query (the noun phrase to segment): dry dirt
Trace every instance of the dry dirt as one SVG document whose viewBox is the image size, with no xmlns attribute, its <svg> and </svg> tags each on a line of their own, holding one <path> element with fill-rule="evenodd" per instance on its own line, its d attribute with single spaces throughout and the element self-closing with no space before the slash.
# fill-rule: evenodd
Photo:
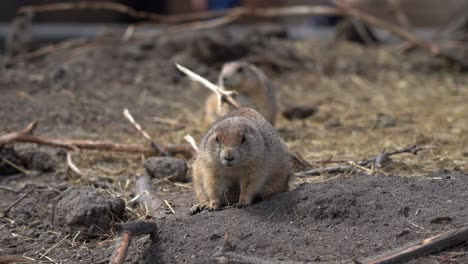
<svg viewBox="0 0 468 264">
<path fill-rule="evenodd" d="M 354 161 L 375 156 L 385 149 L 391 150 L 416 144 L 432 147 L 415 156 L 406 154 L 396 156 L 372 176 L 361 173 L 297 178 L 291 184 L 292 190 L 245 209 L 231 209 L 188 216 L 187 212 L 193 202 L 190 184 L 154 180 L 154 192 L 170 203 L 175 211 L 158 220 L 158 230 L 154 235 L 135 239 L 128 252 L 127 263 L 211 263 L 227 232 L 235 254 L 247 255 L 256 262 L 263 260 L 291 263 L 352 263 L 353 258 L 364 260 L 467 223 L 468 175 L 468 76 L 448 67 L 441 61 L 428 57 L 421 52 L 402 54 L 394 47 L 364 47 L 346 43 L 286 39 L 282 31 L 253 29 L 233 36 L 224 30 L 84 47 L 77 49 L 58 51 L 47 56 L 3 68 L 0 73 L 0 127 L 3 134 L 21 129 L 34 119 L 40 123 L 35 133 L 59 138 L 77 138 L 132 143 L 145 142 L 122 115 L 123 108 L 128 108 L 133 115 L 159 143 L 184 143 L 183 136 L 190 133 L 197 141 L 202 135 L 201 122 L 204 99 L 209 93 L 206 89 L 189 81 L 175 69 L 175 61 L 214 81 L 223 62 L 236 59 L 244 59 L 254 62 L 266 72 L 280 89 L 283 105 L 300 104 L 318 107 L 318 112 L 307 119 L 290 121 L 280 117 L 278 129 L 292 151 L 300 153 L 314 167 L 327 166 L 342 161 Z M 67 170 L 64 151 L 30 145 L 16 145 L 12 148 L 1 148 L 0 155 L 29 170 L 29 174 L 19 173 L 0 160 L 0 208 L 2 212 L 17 199 L 35 187 L 33 191 L 6 213 L 0 213 L 0 255 L 19 255 L 34 259 L 34 263 L 106 263 L 116 242 L 114 223 L 146 218 L 145 211 L 132 205 L 135 176 L 144 173 L 144 156 L 140 155 L 86 151 L 72 154 L 73 161 L 84 173 L 84 177 Z M 464 244 L 437 254 L 417 259 L 410 263 L 468 263 L 468 245 Z M 96 229 L 63 229 L 63 222 L 90 221 L 92 215 L 104 215 Z M 155 117 L 177 120 L 183 128 L 155 122 Z M 125 203 L 125 212 L 119 212 L 122 199 Z M 78 210 L 87 202 L 88 208 Z M 76 193 L 76 199 L 69 194 Z"/>
</svg>

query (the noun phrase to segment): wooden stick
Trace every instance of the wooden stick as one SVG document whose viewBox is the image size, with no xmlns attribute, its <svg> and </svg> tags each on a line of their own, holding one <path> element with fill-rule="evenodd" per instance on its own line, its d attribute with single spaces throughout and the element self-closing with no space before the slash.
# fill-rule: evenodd
<svg viewBox="0 0 468 264">
<path fill-rule="evenodd" d="M 362 263 L 369 264 L 391 264 L 404 263 L 412 259 L 427 255 L 432 253 L 439 252 L 445 249 L 455 246 L 464 242 L 468 241 L 468 225 L 466 225 L 461 227 L 444 232 L 440 234 L 430 238 L 422 240 L 417 244 L 401 249 L 396 252 L 386 256 L 375 258 L 371 260 Z"/>
<path fill-rule="evenodd" d="M 134 198 L 147 212 L 151 216 L 156 219 L 161 217 L 165 215 L 164 209 L 162 201 L 153 195 L 151 177 L 147 175 L 142 175 L 144 176 L 139 177 L 135 184 L 136 190 L 136 197 Z"/>
<path fill-rule="evenodd" d="M 124 233 L 120 236 L 119 236 L 116 242 L 116 248 L 114 252 L 114 253 L 110 259 L 109 264 L 123 264 L 127 255 L 128 250 L 131 242 L 132 236 L 130 233 Z"/>
<path fill-rule="evenodd" d="M 37 123 L 38 122 L 34 121 L 29 124 L 23 129 L 19 131 L 0 136 L 0 146 L 8 143 L 16 139 L 17 137 L 25 135 L 31 133 L 37 125 Z"/>
<path fill-rule="evenodd" d="M 335 0 L 334 2 L 341 11 L 343 15 L 354 17 L 359 19 L 370 25 L 383 29 L 394 35 L 399 37 L 411 43 L 428 51 L 432 56 L 441 58 L 445 60 L 453 65 L 459 66 L 462 71 L 468 69 L 468 65 L 463 61 L 442 50 L 439 46 L 425 41 L 417 37 L 413 34 L 407 31 L 400 27 L 393 25 L 368 14 L 362 12 L 357 9 L 351 7 L 344 1 Z"/>
<path fill-rule="evenodd" d="M 135 237 L 154 233 L 156 230 L 156 225 L 154 222 L 142 221 L 135 221 L 133 222 L 125 223 L 120 226 L 121 234 L 118 238 L 116 242 L 116 246 L 113 254 L 109 261 L 109 264 L 123 264 L 127 255 L 128 250 L 131 243 L 132 238 Z"/>
<path fill-rule="evenodd" d="M 67 148 L 72 150 L 81 149 L 109 151 L 119 152 L 138 153 L 157 155 L 158 154 L 152 147 L 139 144 L 127 144 L 88 140 L 66 139 L 56 139 L 52 138 L 28 135 L 23 132 L 32 131 L 31 125 L 20 131 L 0 136 L 0 146 L 9 143 L 34 143 L 44 145 Z M 170 155 L 181 154 L 190 157 L 194 155 L 194 151 L 190 145 L 165 145 L 160 147 Z"/>
<path fill-rule="evenodd" d="M 343 165 L 339 165 L 322 168 L 309 170 L 295 173 L 295 175 L 300 177 L 309 176 L 316 176 L 321 175 L 325 173 L 343 173 L 355 170 L 361 170 L 368 171 L 368 167 L 373 164 L 375 168 L 380 168 L 382 162 L 391 156 L 404 153 L 410 153 L 416 155 L 419 151 L 431 149 L 435 147 L 428 146 L 424 147 L 416 146 L 412 146 L 389 152 L 385 152 L 379 155 L 372 159 L 367 159 L 355 162 L 347 162 L 351 164 Z"/>
</svg>

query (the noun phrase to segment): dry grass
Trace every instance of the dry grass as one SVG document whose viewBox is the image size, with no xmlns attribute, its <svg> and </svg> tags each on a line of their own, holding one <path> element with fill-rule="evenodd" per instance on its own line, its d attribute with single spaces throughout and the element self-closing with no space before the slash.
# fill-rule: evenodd
<svg viewBox="0 0 468 264">
<path fill-rule="evenodd" d="M 417 156 L 406 154 L 396 156 L 382 171 L 389 175 L 416 176 L 439 170 L 468 169 L 466 157 L 468 149 L 468 77 L 443 67 L 440 62 L 429 59 L 423 54 L 412 54 L 406 56 L 389 47 L 365 49 L 359 46 L 344 43 L 334 44 L 331 48 L 328 44 L 300 41 L 292 41 L 284 44 L 304 60 L 306 68 L 279 74 L 268 73 L 281 89 L 282 99 L 319 106 L 319 112 L 308 120 L 290 121 L 280 118 L 278 127 L 291 150 L 299 153 L 308 161 L 317 167 L 329 165 L 334 160 L 353 161 L 376 156 L 385 149 L 390 150 L 416 144 L 431 146 L 436 148 L 422 152 Z M 185 143 L 184 136 L 190 133 L 198 142 L 203 134 L 201 127 L 204 100 L 209 91 L 195 83 L 186 80 L 179 85 L 186 85 L 183 93 L 159 97 L 143 96 L 142 101 L 152 101 L 160 107 L 153 115 L 134 116 L 157 143 Z M 143 172 L 142 165 L 143 156 L 88 152 L 87 156 L 75 161 L 80 168 L 89 168 L 102 177 L 132 177 Z M 124 133 L 112 133 L 109 137 L 122 142 L 145 142 L 137 132 Z M 182 130 L 150 121 L 155 116 L 170 118 L 186 125 Z M 171 194 L 189 189 L 166 183 L 160 183 L 157 192 Z M 133 189 L 132 184 L 123 184 L 120 191 L 129 196 Z M 331 177 L 312 177 L 304 181 L 320 181 Z M 128 122 L 122 116 L 122 123 Z"/>
</svg>

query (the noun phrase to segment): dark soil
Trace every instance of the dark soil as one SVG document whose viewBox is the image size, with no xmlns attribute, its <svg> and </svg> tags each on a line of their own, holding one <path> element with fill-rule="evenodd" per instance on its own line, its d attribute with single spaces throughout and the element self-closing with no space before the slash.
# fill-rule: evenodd
<svg viewBox="0 0 468 264">
<path fill-rule="evenodd" d="M 299 153 L 314 167 L 373 157 L 381 152 L 417 144 L 432 147 L 416 155 L 397 155 L 373 176 L 344 174 L 297 178 L 290 184 L 293 191 L 276 195 L 271 199 L 247 208 L 202 213 L 191 217 L 186 214 L 193 203 L 191 184 L 156 178 L 176 175 L 176 180 L 190 174 L 191 161 L 180 160 L 175 164 L 164 162 L 168 167 L 149 169 L 155 175 L 153 192 L 172 206 L 175 214 L 167 207 L 167 216 L 157 221 L 158 229 L 154 235 L 135 238 L 128 252 L 127 263 L 214 263 L 213 255 L 223 243 L 226 232 L 234 254 L 247 255 L 258 261 L 294 262 L 351 263 L 353 258 L 363 260 L 395 249 L 467 223 L 468 167 L 466 156 L 468 145 L 467 75 L 456 72 L 441 61 L 431 58 L 420 52 L 404 55 L 387 46 L 366 48 L 354 44 L 304 40 L 289 40 L 279 27 L 263 29 L 253 28 L 243 33 L 233 34 L 220 30 L 109 44 L 99 44 L 55 52 L 43 57 L 2 68 L 0 72 L 0 122 L 1 134 L 17 131 L 35 119 L 40 124 L 34 133 L 51 137 L 99 140 L 128 143 L 146 143 L 121 114 L 126 107 L 158 144 L 185 144 L 183 137 L 188 133 L 198 141 L 204 132 L 201 126 L 204 99 L 210 92 L 181 75 L 173 65 L 177 61 L 215 82 L 222 63 L 242 58 L 261 67 L 280 89 L 282 103 L 297 112 L 278 120 L 278 129 L 291 151 Z M 133 204 L 135 176 L 147 173 L 143 163 L 149 158 L 140 155 L 91 151 L 73 152 L 72 159 L 83 175 L 78 175 L 66 167 L 64 150 L 37 146 L 32 144 L 16 144 L 0 148 L 0 251 L 0 258 L 7 255 L 24 256 L 37 262 L 78 263 L 106 263 L 113 251 L 119 223 L 152 218 L 145 210 Z M 468 263 L 468 246 L 464 244 L 437 254 L 417 259 L 411 263 Z M 163 124 L 161 118 L 171 119 L 181 125 Z M 2 159 L 7 160 L 28 171 L 17 170 Z M 24 199 L 5 211 L 14 201 L 26 194 Z M 293 107 L 305 106 L 303 113 Z"/>
<path fill-rule="evenodd" d="M 305 184 L 293 191 L 275 196 L 271 199 L 245 209 L 231 209 L 218 212 L 208 212 L 193 216 L 183 216 L 165 219 L 160 225 L 157 240 L 151 248 L 151 253 L 146 263 L 209 263 L 213 261 L 213 255 L 223 243 L 223 238 L 226 231 L 237 253 L 277 261 L 296 261 L 304 263 L 318 262 L 325 263 L 351 263 L 353 258 L 364 259 L 397 249 L 410 243 L 467 223 L 468 213 L 466 209 L 468 174 L 458 173 L 441 174 L 442 179 L 433 179 L 434 175 L 417 178 L 406 178 L 395 176 L 380 177 L 356 176 L 341 178 L 333 181 L 315 184 Z M 429 263 L 437 259 L 428 257 L 413 261 L 413 263 Z M 467 255 L 457 260 L 460 264 L 468 261 Z M 467 250 L 467 246 L 449 251 Z"/>
</svg>

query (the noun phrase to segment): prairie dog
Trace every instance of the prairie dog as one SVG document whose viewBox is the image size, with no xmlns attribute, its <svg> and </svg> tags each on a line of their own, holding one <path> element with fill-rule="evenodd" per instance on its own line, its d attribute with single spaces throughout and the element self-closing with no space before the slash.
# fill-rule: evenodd
<svg viewBox="0 0 468 264">
<path fill-rule="evenodd" d="M 242 208 L 251 204 L 255 198 L 264 199 L 277 192 L 283 192 L 288 190 L 288 184 L 291 173 L 290 157 L 283 141 L 271 124 L 261 115 L 252 108 L 242 107 L 231 112 L 214 123 L 200 142 L 199 149 L 193 167 L 193 185 L 196 199 L 198 203 L 189 210 L 192 215 L 204 210 L 215 210 L 227 205 L 231 205 Z"/>
<path fill-rule="evenodd" d="M 258 68 L 248 63 L 240 61 L 235 61 L 224 64 L 218 80 L 218 84 L 222 89 L 235 91 L 238 93 L 235 98 L 241 106 L 254 108 L 270 122 L 274 127 L 277 113 L 277 105 L 276 90 L 263 72 Z M 218 99 L 216 95 L 212 94 L 207 98 L 205 108 L 205 115 L 204 126 L 208 127 L 213 124 L 216 120 L 230 112 L 233 108 L 226 103 L 222 103 L 222 108 L 220 113 L 218 113 Z"/>
</svg>

